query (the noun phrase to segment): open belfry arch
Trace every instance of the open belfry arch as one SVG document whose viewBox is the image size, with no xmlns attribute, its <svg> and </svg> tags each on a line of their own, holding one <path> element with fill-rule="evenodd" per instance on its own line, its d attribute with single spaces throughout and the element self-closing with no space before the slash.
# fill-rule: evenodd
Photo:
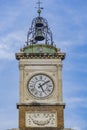
<svg viewBox="0 0 87 130">
<path fill-rule="evenodd" d="M 65 53 L 61 52 L 60 49 L 55 47 L 53 40 L 52 33 L 50 29 L 47 21 L 45 18 L 41 17 L 42 8 L 40 4 L 42 2 L 38 1 L 38 8 L 37 10 L 38 16 L 32 20 L 32 23 L 27 35 L 27 41 L 25 46 L 21 49 L 19 53 L 16 53 L 16 58 L 19 62 L 19 66 L 20 80 L 19 82 L 20 86 L 19 103 L 17 103 L 17 107 L 19 110 L 19 124 L 18 129 L 13 129 L 16 130 L 72 130 L 64 128 L 64 113 L 65 103 L 63 102 L 62 83 L 62 61 L 65 57 Z"/>
</svg>

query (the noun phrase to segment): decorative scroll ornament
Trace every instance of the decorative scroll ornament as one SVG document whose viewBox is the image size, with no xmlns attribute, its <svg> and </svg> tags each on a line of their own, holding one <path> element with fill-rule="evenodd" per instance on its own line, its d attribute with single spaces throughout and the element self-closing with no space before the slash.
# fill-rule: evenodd
<svg viewBox="0 0 87 130">
<path fill-rule="evenodd" d="M 57 125 L 57 121 L 56 123 L 57 119 L 57 113 L 55 112 L 49 113 L 51 112 L 42 112 L 44 113 L 40 112 L 36 112 L 32 113 L 33 112 L 30 112 L 26 113 L 26 126 L 29 127 L 33 126 L 34 127 L 50 127 L 48 126 L 52 127 L 56 127 Z"/>
<path fill-rule="evenodd" d="M 48 124 L 49 124 L 51 119 L 50 118 L 46 120 L 40 120 L 34 119 L 31 117 L 32 120 L 34 124 L 44 126 Z"/>
</svg>

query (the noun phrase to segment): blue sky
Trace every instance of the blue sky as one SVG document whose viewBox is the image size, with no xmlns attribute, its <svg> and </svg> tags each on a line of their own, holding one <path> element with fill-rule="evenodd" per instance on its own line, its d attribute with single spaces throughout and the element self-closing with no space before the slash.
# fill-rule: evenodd
<svg viewBox="0 0 87 130">
<path fill-rule="evenodd" d="M 54 41 L 57 47 L 62 49 L 61 50 L 62 52 L 66 52 L 66 58 L 63 62 L 63 97 L 65 104 L 66 102 L 65 115 L 65 127 L 67 128 L 71 128 L 79 130 L 87 130 L 87 0 L 42 0 L 43 4 L 42 5 L 44 8 L 42 15 L 44 17 L 48 20 L 49 25 L 53 33 L 53 35 Z M 37 0 L 0 0 L 0 130 L 4 130 L 12 128 L 17 128 L 18 126 L 18 111 L 16 108 L 16 104 L 19 100 L 19 78 L 18 61 L 16 61 L 15 56 L 15 52 L 19 52 L 20 48 L 24 46 L 25 43 L 28 30 L 31 25 L 32 19 L 37 16 L 36 9 L 34 8 L 36 5 Z"/>
</svg>

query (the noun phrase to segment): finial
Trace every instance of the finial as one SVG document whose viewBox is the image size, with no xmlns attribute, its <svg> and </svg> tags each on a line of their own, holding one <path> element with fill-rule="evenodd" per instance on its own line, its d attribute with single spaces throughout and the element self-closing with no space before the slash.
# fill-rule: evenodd
<svg viewBox="0 0 87 130">
<path fill-rule="evenodd" d="M 39 15 L 40 18 L 41 10 L 44 8 L 41 7 L 41 3 L 43 3 L 39 0 L 38 0 L 37 5 L 38 3 L 38 8 L 37 12 Z"/>
</svg>

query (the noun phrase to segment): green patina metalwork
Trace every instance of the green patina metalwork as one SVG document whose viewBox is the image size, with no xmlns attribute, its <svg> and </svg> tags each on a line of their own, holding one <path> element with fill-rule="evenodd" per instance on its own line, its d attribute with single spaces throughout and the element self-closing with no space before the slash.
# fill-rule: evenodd
<svg viewBox="0 0 87 130">
<path fill-rule="evenodd" d="M 22 52 L 27 53 L 56 53 L 57 52 L 57 48 L 55 48 L 55 47 L 51 45 L 41 44 L 31 44 L 33 45 L 28 45 L 22 49 L 21 50 Z"/>
</svg>

